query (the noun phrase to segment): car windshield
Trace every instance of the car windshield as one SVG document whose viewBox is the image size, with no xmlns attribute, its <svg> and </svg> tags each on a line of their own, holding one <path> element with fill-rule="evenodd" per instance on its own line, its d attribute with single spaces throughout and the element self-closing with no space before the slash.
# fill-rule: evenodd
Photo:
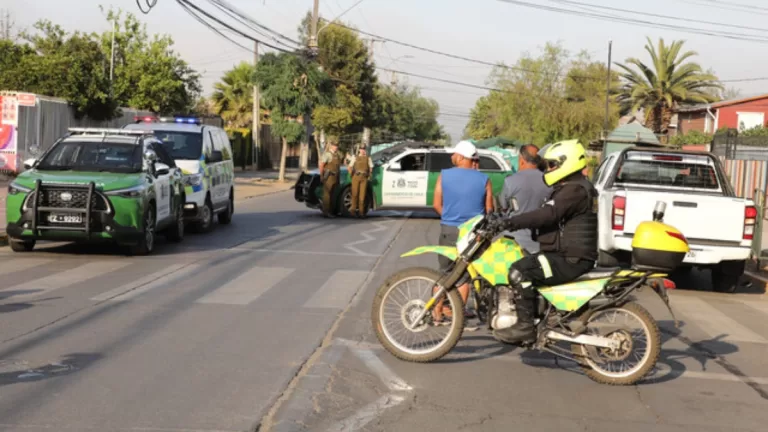
<svg viewBox="0 0 768 432">
<path fill-rule="evenodd" d="M 174 160 L 196 160 L 200 159 L 202 152 L 202 148 L 203 142 L 201 133 L 167 131 L 155 130 L 154 134 L 163 144 L 163 146 Z"/>
<path fill-rule="evenodd" d="M 713 166 L 703 164 L 648 160 L 626 160 L 621 166 L 617 176 L 616 183 L 628 183 L 657 186 L 672 186 L 711 189 L 718 189 L 718 181 Z"/>
<path fill-rule="evenodd" d="M 113 172 L 122 173 L 136 173 L 142 170 L 141 146 L 133 144 L 96 141 L 87 142 L 77 141 L 67 141 L 58 143 L 41 161 L 36 168 L 40 170 L 67 170 Z"/>
</svg>

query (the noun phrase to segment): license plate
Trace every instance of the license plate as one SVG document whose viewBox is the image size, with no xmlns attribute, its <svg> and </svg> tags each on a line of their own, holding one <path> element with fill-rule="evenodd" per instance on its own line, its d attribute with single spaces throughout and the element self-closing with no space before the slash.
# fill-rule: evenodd
<svg viewBox="0 0 768 432">
<path fill-rule="evenodd" d="M 52 223 L 68 223 L 75 224 L 82 223 L 82 215 L 71 215 L 53 214 L 48 215 L 48 221 Z"/>
<path fill-rule="evenodd" d="M 696 258 L 696 252 L 692 251 L 690 251 L 686 254 L 686 258 Z"/>
</svg>

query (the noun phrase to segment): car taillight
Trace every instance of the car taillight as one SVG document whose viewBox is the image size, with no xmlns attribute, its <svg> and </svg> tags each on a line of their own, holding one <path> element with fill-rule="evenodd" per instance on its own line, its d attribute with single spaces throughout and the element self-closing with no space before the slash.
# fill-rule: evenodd
<svg viewBox="0 0 768 432">
<path fill-rule="evenodd" d="M 615 196 L 612 201 L 612 226 L 613 230 L 617 230 L 622 231 L 624 228 L 624 223 L 626 202 L 626 198 L 623 196 Z"/>
<path fill-rule="evenodd" d="M 747 206 L 745 209 L 744 219 L 744 223 L 743 240 L 752 240 L 753 238 L 757 215 L 757 209 L 753 206 Z"/>
</svg>

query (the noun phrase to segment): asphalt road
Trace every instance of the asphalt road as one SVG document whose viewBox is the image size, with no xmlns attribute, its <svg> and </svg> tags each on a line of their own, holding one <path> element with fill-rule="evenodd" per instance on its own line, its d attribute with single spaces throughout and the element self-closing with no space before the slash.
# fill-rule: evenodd
<svg viewBox="0 0 768 432">
<path fill-rule="evenodd" d="M 673 293 L 672 302 L 682 327 L 675 329 L 666 310 L 657 298 L 641 298 L 656 318 L 662 321 L 665 343 L 658 372 L 639 386 L 615 388 L 593 383 L 570 364 L 498 344 L 483 330 L 466 333 L 454 352 L 439 362 L 421 365 L 398 361 L 380 348 L 370 326 L 370 306 L 376 287 L 390 274 L 407 266 L 437 266 L 435 256 L 399 258 L 400 254 L 416 246 L 436 243 L 438 222 L 388 213 L 365 220 L 328 220 L 294 202 L 289 192 L 238 202 L 233 224 L 208 235 L 191 235 L 180 245 L 160 244 L 155 257 L 131 258 L 105 248 L 52 245 L 20 256 L 0 247 L 0 431 L 241 431 L 245 430 L 298 431 L 354 430 L 375 431 L 496 431 L 500 430 L 625 431 L 763 431 L 768 423 L 768 319 L 768 296 L 712 294 L 702 274 L 678 282 L 688 289 Z"/>
<path fill-rule="evenodd" d="M 209 235 L 189 235 L 180 246 L 161 241 L 153 257 L 128 257 L 108 247 L 65 244 L 39 245 L 33 253 L 19 255 L 0 247 L 0 430 L 27 431 L 57 430 L 98 431 L 234 431 L 253 430 L 323 340 L 334 322 L 369 276 L 380 255 L 384 253 L 406 219 L 381 216 L 362 221 L 337 219 L 331 221 L 293 201 L 291 191 L 236 203 L 233 225 L 219 226 Z"/>
</svg>

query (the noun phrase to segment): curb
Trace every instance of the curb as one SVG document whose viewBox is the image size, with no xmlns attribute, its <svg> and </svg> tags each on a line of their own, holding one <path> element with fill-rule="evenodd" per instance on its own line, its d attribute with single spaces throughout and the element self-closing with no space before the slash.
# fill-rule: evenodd
<svg viewBox="0 0 768 432">
<path fill-rule="evenodd" d="M 251 199 L 265 196 L 272 195 L 284 192 L 291 190 L 294 187 L 292 186 L 285 189 L 284 189 L 268 192 L 261 194 L 248 196 L 236 199 L 235 202 L 239 202 L 249 200 Z"/>
</svg>

